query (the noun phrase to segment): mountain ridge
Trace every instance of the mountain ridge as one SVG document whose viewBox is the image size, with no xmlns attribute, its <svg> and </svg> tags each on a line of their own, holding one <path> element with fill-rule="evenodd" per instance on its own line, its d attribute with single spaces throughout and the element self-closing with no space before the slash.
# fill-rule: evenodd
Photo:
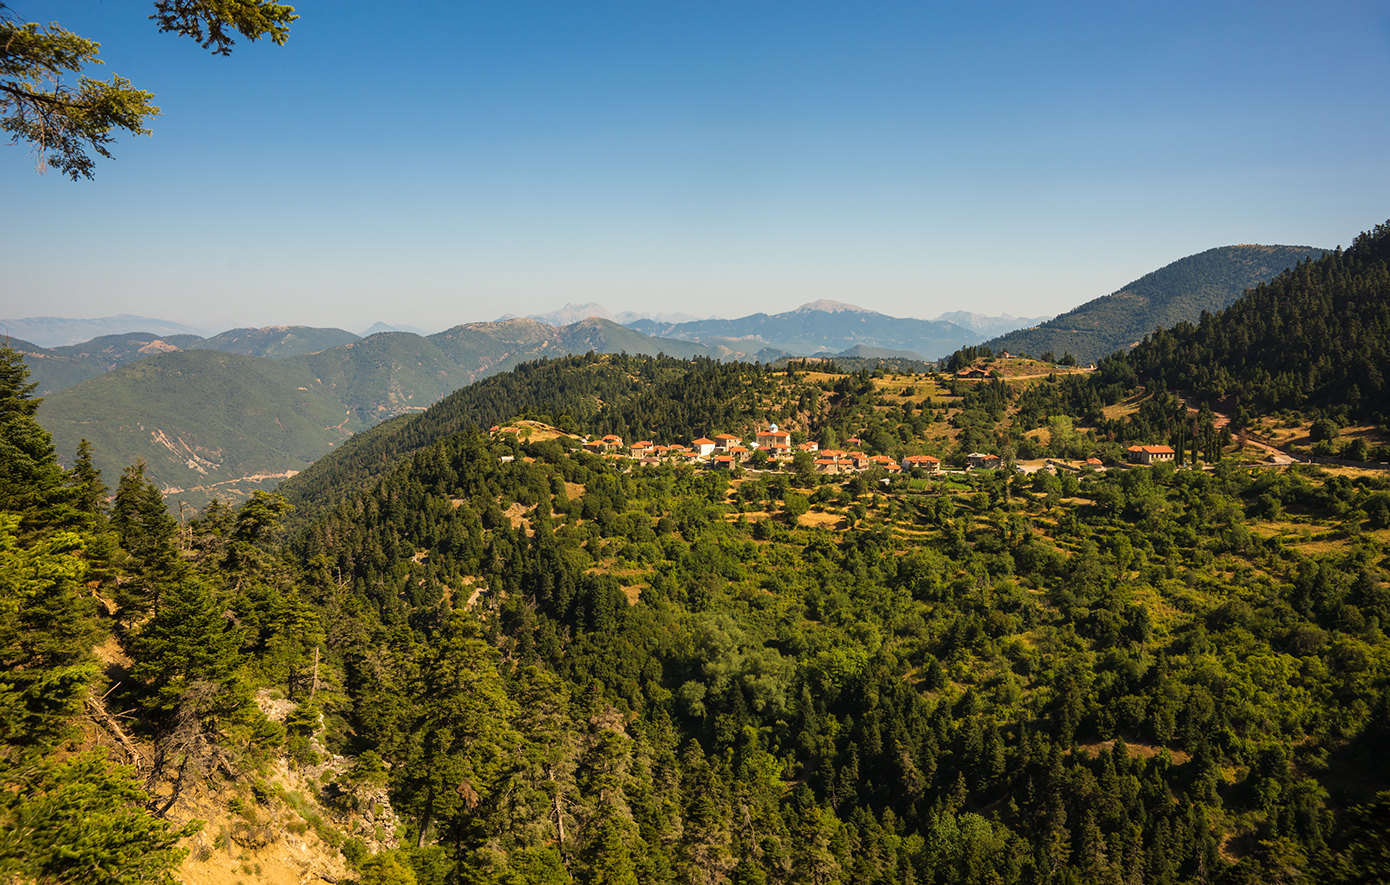
<svg viewBox="0 0 1390 885">
<path fill-rule="evenodd" d="M 742 357 L 727 348 L 651 337 L 607 320 L 591 318 L 560 329 L 523 317 L 500 323 L 467 323 L 424 338 L 407 332 L 384 332 L 321 351 L 278 358 L 205 349 L 176 350 L 124 364 L 48 396 L 42 420 L 66 458 L 84 437 L 92 443 L 95 462 L 107 475 L 119 475 L 126 465 L 143 459 L 153 482 L 172 494 L 176 489 L 192 502 L 219 494 L 236 497 L 267 487 L 267 479 L 303 469 L 350 435 L 393 417 L 422 410 L 452 391 L 527 361 L 590 351 L 728 359 Z"/>
<path fill-rule="evenodd" d="M 1082 362 L 1092 362 L 1117 351 L 1130 349 L 1156 328 L 1168 328 L 1181 321 L 1196 322 L 1204 311 L 1215 312 L 1235 302 L 1247 290 L 1270 280 L 1299 261 L 1324 255 L 1328 250 L 1319 247 L 1246 245 L 1213 248 L 1177 260 L 1145 275 L 1112 293 L 1086 302 L 1031 329 L 1015 331 L 989 339 L 982 344 L 995 352 L 1006 351 L 1035 355 L 1051 353 L 1058 359 L 1067 351 Z"/>
<path fill-rule="evenodd" d="M 204 336 L 208 330 L 171 321 L 126 314 L 119 314 L 109 317 L 78 319 L 55 317 L 31 317 L 0 320 L 0 333 L 24 339 L 40 347 L 48 348 L 78 344 L 101 336 L 137 332 L 152 332 L 162 336 L 185 334 Z"/>
<path fill-rule="evenodd" d="M 841 353 L 857 346 L 916 353 L 927 359 L 937 359 L 962 346 L 980 342 L 982 335 L 948 322 L 894 317 L 854 305 L 822 299 L 779 314 L 757 313 L 731 320 L 711 320 L 674 324 L 643 320 L 632 323 L 629 327 L 657 337 L 706 343 L 717 341 L 725 344 L 737 341 L 755 342 L 765 348 L 783 351 L 791 355 L 815 355 Z M 845 322 L 846 314 L 854 317 L 850 323 Z"/>
</svg>

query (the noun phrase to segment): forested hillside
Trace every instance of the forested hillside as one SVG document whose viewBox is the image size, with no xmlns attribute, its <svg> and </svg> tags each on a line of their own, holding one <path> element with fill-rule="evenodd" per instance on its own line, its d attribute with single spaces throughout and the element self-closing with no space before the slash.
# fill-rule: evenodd
<svg viewBox="0 0 1390 885">
<path fill-rule="evenodd" d="M 33 419 L 37 406 L 23 364 L 12 350 L 0 350 L 0 785 L 0 878 L 7 882 L 166 883 L 189 851 L 180 844 L 201 830 L 186 808 L 174 808 L 182 789 L 199 790 L 216 768 L 236 774 L 271 757 L 283 740 L 283 729 L 267 721 L 255 705 L 239 633 L 229 632 L 216 596 L 231 601 L 228 579 L 265 598 L 265 559 L 257 535 L 272 524 L 276 504 L 242 510 L 236 539 L 226 519 L 199 532 L 207 542 L 216 536 L 219 552 L 190 555 L 159 495 L 136 470 L 123 475 L 109 507 L 108 488 L 84 448 L 72 471 L 60 469 L 49 437 Z M 303 637 L 269 627 L 296 648 L 308 649 Z M 291 615 L 296 604 L 275 594 L 278 610 Z"/>
<path fill-rule="evenodd" d="M 358 335 L 339 329 L 280 325 L 260 328 L 240 328 L 229 330 L 203 340 L 179 345 L 187 349 L 204 349 L 281 359 L 298 355 L 314 353 L 360 340 Z"/>
<path fill-rule="evenodd" d="M 674 356 L 731 355 L 696 344 L 654 339 L 607 321 L 591 320 L 558 329 L 528 320 L 462 325 L 425 338 L 408 333 L 385 333 L 325 350 L 283 358 L 198 350 L 177 351 L 166 343 L 147 343 L 145 354 L 132 347 L 114 372 L 102 367 L 99 376 L 51 396 L 41 418 L 63 452 L 71 452 L 81 438 L 92 442 L 95 462 L 107 473 L 118 473 L 124 465 L 143 459 L 152 482 L 198 507 L 221 495 L 239 500 L 307 467 L 350 436 L 394 416 L 420 411 L 467 384 L 535 358 L 589 352 L 668 353 Z M 218 347 L 265 350 L 270 356 L 321 338 L 300 327 L 278 327 L 250 335 L 229 333 Z M 49 365 L 42 355 L 35 363 Z"/>
<path fill-rule="evenodd" d="M 341 588 L 327 641 L 341 655 L 344 696 L 333 720 L 342 750 L 371 748 L 390 763 L 400 812 L 409 822 L 406 853 L 421 879 L 581 881 L 1267 881 L 1276 875 L 1318 881 L 1357 880 L 1357 860 L 1383 850 L 1388 768 L 1374 748 L 1390 731 L 1390 646 L 1377 626 L 1390 612 L 1381 557 L 1390 484 L 1254 471 L 1227 460 L 1212 473 L 1143 468 L 1104 475 L 984 476 L 968 482 L 844 482 L 784 472 L 735 478 L 673 467 L 629 468 L 552 441 L 530 444 L 471 432 L 441 440 L 298 535 L 299 557 Z M 1264 507 L 1272 500 L 1325 544 L 1270 529 Z"/>
<path fill-rule="evenodd" d="M 125 365 L 154 356 L 179 350 L 211 350 L 279 359 L 294 355 L 312 353 L 358 340 L 356 335 L 336 329 L 322 329 L 300 326 L 278 326 L 259 329 L 235 329 L 210 338 L 189 334 L 159 335 L 147 332 L 135 332 L 104 335 L 79 344 L 42 348 L 23 341 L 10 341 L 10 346 L 28 359 L 37 394 L 43 396 L 71 387 Z"/>
<path fill-rule="evenodd" d="M 364 434 L 285 488 L 301 507 L 274 493 L 174 520 L 141 466 L 125 469 L 111 492 L 83 442 L 62 471 L 17 354 L 0 350 L 0 879 L 23 881 L 163 882 L 206 874 L 264 883 L 311 875 L 338 881 L 441 883 L 1228 883 L 1377 881 L 1390 854 L 1390 638 L 1390 475 L 1374 469 L 1279 466 L 1173 392 L 1188 371 L 1199 396 L 1227 374 L 1245 409 L 1375 418 L 1364 366 L 1355 397 L 1340 362 L 1383 354 L 1388 228 L 1381 226 L 1344 251 L 1300 265 L 1235 306 L 1083 372 L 1022 359 L 982 358 L 979 381 L 808 361 L 773 366 L 598 353 L 526 363 Z M 722 471 L 687 457 L 648 460 L 581 448 L 603 434 L 673 443 L 728 432 L 745 439 L 772 423 L 827 450 L 850 446 L 871 466 L 836 475 L 803 451 L 781 461 L 762 453 Z M 1298 400 L 1271 399 L 1259 370 L 1279 352 L 1309 356 Z M 1173 461 L 1126 465 L 1128 445 L 1169 443 Z M 998 453 L 1003 469 L 963 470 L 978 452 Z"/>
<path fill-rule="evenodd" d="M 1168 328 L 1182 321 L 1195 322 L 1204 311 L 1213 312 L 1232 304 L 1246 290 L 1267 281 L 1301 261 L 1321 255 L 1325 250 L 1311 247 L 1243 245 L 1215 248 L 1177 261 L 1139 279 L 1112 294 L 1087 302 L 1032 329 L 1014 331 L 984 343 L 994 352 L 1026 353 L 1036 357 L 1049 353 L 1059 360 L 1067 352 L 1085 364 L 1131 347 L 1158 328 Z"/>
<path fill-rule="evenodd" d="M 282 546 L 274 539 L 287 502 L 262 493 L 235 511 L 218 505 L 180 529 L 138 468 L 122 475 L 111 510 L 89 458 L 64 475 L 37 424 L 16 361 L 6 362 L 2 459 L 8 539 L 0 554 L 6 622 L 0 766 L 10 786 L 0 807 L 0 868 L 18 877 L 81 878 L 98 855 L 120 882 L 142 863 L 151 880 L 178 861 L 233 869 L 245 881 L 275 881 L 273 860 L 303 837 L 370 882 L 1361 882 L 1387 852 L 1390 770 L 1378 748 L 1390 735 L 1390 597 L 1383 549 L 1390 538 L 1390 483 L 1378 475 L 1256 468 L 1227 436 L 1198 449 L 1209 470 L 1173 468 L 821 476 L 803 459 L 730 473 L 587 454 L 570 433 L 674 437 L 724 430 L 745 435 L 773 420 L 804 436 L 885 453 L 936 452 L 949 463 L 980 447 L 1069 459 L 1182 426 L 1187 412 L 1162 393 L 1119 415 L 1103 402 L 1140 395 L 1122 371 L 1057 375 L 1011 363 L 1004 378 L 972 384 L 915 376 L 590 355 L 523 366 L 426 415 L 399 420 L 322 480 Z M 561 425 L 547 434 L 486 433 L 488 415 Z M 52 851 L 90 822 L 80 859 Z M 213 814 L 219 831 L 192 833 L 191 817 Z M 114 763 L 136 763 L 139 786 Z"/>
<path fill-rule="evenodd" d="M 1385 379 L 1390 362 L 1390 226 L 1389 222 L 1357 237 L 1352 247 L 1309 260 L 1254 290 L 1225 310 L 1150 336 L 1129 355 L 1129 362 L 1143 380 L 1194 392 L 1199 398 L 1217 400 L 1232 396 L 1247 415 L 1291 409 L 1334 417 L 1342 424 L 1358 421 L 1381 424 L 1390 419 L 1390 390 Z"/>
</svg>

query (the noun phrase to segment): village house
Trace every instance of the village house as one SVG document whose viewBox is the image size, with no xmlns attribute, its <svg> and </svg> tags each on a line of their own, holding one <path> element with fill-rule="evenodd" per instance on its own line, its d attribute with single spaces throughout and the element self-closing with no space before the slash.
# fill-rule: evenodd
<svg viewBox="0 0 1390 885">
<path fill-rule="evenodd" d="M 691 449 L 698 453 L 698 457 L 708 457 L 713 454 L 716 446 L 716 441 L 703 437 L 691 441 Z"/>
<path fill-rule="evenodd" d="M 583 448 L 587 451 L 598 453 L 602 453 L 615 452 L 623 447 L 623 442 L 621 437 L 612 434 L 608 434 L 600 439 L 588 441 L 583 444 Z M 503 433 L 507 432 L 507 428 L 503 428 Z"/>
<path fill-rule="evenodd" d="M 1000 467 L 1002 462 L 999 456 L 994 454 L 980 453 L 972 453 L 967 456 L 967 467 L 974 469 L 996 469 Z"/>
<path fill-rule="evenodd" d="M 1146 465 L 1150 465 L 1157 462 L 1175 460 L 1176 451 L 1167 445 L 1143 446 L 1135 445 L 1128 448 L 1128 457 L 1131 462 Z"/>
<path fill-rule="evenodd" d="M 934 474 L 939 472 L 940 468 L 940 459 L 929 455 L 912 455 L 904 458 L 901 465 L 902 469 L 907 470 L 914 468 L 919 468 L 928 473 Z"/>
<path fill-rule="evenodd" d="M 828 457 L 824 455 L 813 462 L 818 473 L 829 475 L 836 475 L 853 472 L 854 468 L 853 462 L 846 458 Z"/>
<path fill-rule="evenodd" d="M 727 452 L 733 447 L 742 444 L 742 438 L 728 434 L 718 434 L 714 439 L 715 447 L 715 451 L 720 452 Z"/>
</svg>

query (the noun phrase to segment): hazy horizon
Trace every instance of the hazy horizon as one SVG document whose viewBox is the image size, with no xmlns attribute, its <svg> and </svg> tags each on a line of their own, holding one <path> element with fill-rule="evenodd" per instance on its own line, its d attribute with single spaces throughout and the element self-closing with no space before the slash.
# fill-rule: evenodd
<svg viewBox="0 0 1390 885">
<path fill-rule="evenodd" d="M 1236 242 L 1336 247 L 1387 218 L 1389 110 L 1378 94 L 1390 71 L 1390 15 L 1378 3 L 1121 6 L 1110 4 L 967 6 L 790 4 L 443 4 L 385 21 L 366 3 L 302 4 L 287 46 L 240 43 L 230 58 L 214 58 L 190 41 L 157 33 L 145 7 L 57 0 L 23 11 L 102 43 L 100 77 L 118 75 L 155 94 L 154 137 L 118 140 L 89 183 L 36 173 L 24 146 L 9 147 L 0 165 L 7 271 L 0 312 L 8 317 L 149 315 L 207 329 L 292 324 L 363 330 L 376 322 L 432 328 L 554 311 L 566 303 L 601 302 L 608 310 L 734 317 L 831 299 L 902 317 L 932 318 L 953 310 L 1031 316 L 1059 314 L 1186 256 Z"/>
</svg>

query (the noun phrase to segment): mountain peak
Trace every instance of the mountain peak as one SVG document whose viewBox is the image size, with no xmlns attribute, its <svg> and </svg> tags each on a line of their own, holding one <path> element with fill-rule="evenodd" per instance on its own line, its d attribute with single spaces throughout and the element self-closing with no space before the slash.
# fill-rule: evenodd
<svg viewBox="0 0 1390 885">
<path fill-rule="evenodd" d="M 793 312 L 821 311 L 830 313 L 845 312 L 872 313 L 876 312 L 858 306 L 827 299 L 822 299 L 804 304 L 797 308 Z"/>
<path fill-rule="evenodd" d="M 558 310 L 542 314 L 533 314 L 528 318 L 550 325 L 560 327 L 567 326 L 590 317 L 597 317 L 602 319 L 613 320 L 613 315 L 605 308 L 596 302 L 590 302 L 583 304 L 567 303 L 564 307 Z"/>
</svg>

